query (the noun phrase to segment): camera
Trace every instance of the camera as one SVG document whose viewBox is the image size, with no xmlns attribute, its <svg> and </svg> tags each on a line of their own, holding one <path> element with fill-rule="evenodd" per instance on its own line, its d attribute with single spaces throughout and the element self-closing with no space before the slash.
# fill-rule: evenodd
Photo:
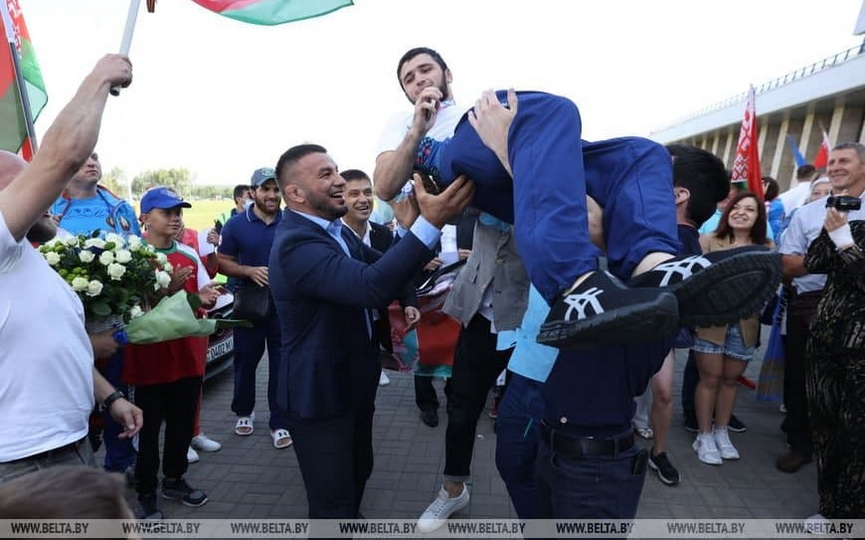
<svg viewBox="0 0 865 540">
<path fill-rule="evenodd" d="M 854 210 L 859 210 L 861 207 L 861 200 L 859 197 L 847 196 L 835 196 L 833 195 L 828 198 L 826 202 L 826 208 L 834 208 L 839 211 L 846 212 Z"/>
</svg>

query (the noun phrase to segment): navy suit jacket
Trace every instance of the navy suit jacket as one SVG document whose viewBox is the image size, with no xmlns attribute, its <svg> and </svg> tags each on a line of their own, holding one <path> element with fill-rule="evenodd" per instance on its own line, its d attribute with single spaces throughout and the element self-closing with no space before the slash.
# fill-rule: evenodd
<svg viewBox="0 0 865 540">
<path fill-rule="evenodd" d="M 279 370 L 278 397 L 280 407 L 305 418 L 328 418 L 348 415 L 373 406 L 380 369 L 377 349 L 368 332 L 366 310 L 384 308 L 399 295 L 416 270 L 431 259 L 433 254 L 417 237 L 409 233 L 384 254 L 366 246 L 350 231 L 344 228 L 343 237 L 352 255 L 347 256 L 340 245 L 319 225 L 288 209 L 275 235 L 269 266 L 269 282 L 282 329 L 282 345 Z"/>
</svg>

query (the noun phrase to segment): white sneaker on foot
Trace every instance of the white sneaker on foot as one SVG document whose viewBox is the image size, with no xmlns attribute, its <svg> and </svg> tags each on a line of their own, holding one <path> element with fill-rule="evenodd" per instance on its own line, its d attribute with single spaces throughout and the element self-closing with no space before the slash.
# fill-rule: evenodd
<svg viewBox="0 0 865 540">
<path fill-rule="evenodd" d="M 384 386 L 389 385 L 391 381 L 390 380 L 388 376 L 383 369 L 380 373 L 379 384 L 378 382 L 379 386 Z"/>
<path fill-rule="evenodd" d="M 209 438 L 207 435 L 202 432 L 198 435 L 192 438 L 191 443 L 191 447 L 197 450 L 207 452 L 214 452 L 220 450 L 222 447 L 221 443 Z"/>
<path fill-rule="evenodd" d="M 729 437 L 727 426 L 719 427 L 716 426 L 713 430 L 712 436 L 721 458 L 729 460 L 736 460 L 740 458 L 740 456 L 737 450 L 732 443 Z"/>
<path fill-rule="evenodd" d="M 429 533 L 434 531 L 441 527 L 450 516 L 454 512 L 466 507 L 469 503 L 470 498 L 468 490 L 464 483 L 462 492 L 456 497 L 450 497 L 447 491 L 443 487 L 440 491 L 436 499 L 428 506 L 419 519 L 417 523 L 417 530 L 423 533 Z"/>
<path fill-rule="evenodd" d="M 200 461 L 200 456 L 192 446 L 191 445 L 188 449 L 187 456 L 187 460 L 189 464 L 195 463 Z"/>
<path fill-rule="evenodd" d="M 706 433 L 699 433 L 691 447 L 697 452 L 699 460 L 704 463 L 712 465 L 719 465 L 724 464 L 717 447 L 712 434 Z"/>
</svg>

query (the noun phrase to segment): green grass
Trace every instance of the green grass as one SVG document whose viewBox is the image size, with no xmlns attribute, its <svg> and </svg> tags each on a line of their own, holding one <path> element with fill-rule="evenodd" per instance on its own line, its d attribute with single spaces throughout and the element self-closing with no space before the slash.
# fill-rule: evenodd
<svg viewBox="0 0 865 540">
<path fill-rule="evenodd" d="M 192 208 L 184 209 L 184 223 L 186 227 L 200 231 L 214 226 L 214 220 L 221 214 L 231 209 L 234 203 L 228 198 L 223 200 L 191 200 Z"/>
</svg>

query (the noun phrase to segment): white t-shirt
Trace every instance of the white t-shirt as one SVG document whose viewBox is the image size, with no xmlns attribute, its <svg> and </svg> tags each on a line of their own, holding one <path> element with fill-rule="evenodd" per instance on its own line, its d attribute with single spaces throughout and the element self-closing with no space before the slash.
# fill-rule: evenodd
<svg viewBox="0 0 865 540">
<path fill-rule="evenodd" d="M 789 225 L 780 238 L 779 252 L 783 255 L 805 255 L 810 245 L 820 234 L 823 228 L 826 214 L 826 200 L 828 196 L 800 207 L 793 215 Z M 825 286 L 826 274 L 807 274 L 793 279 L 793 284 L 798 293 L 802 293 L 822 290 Z M 865 209 L 848 212 L 848 221 L 865 220 Z"/>
<path fill-rule="evenodd" d="M 63 446 L 83 438 L 88 432 L 88 416 L 93 406 L 93 353 L 84 325 L 84 311 L 80 300 L 68 285 L 27 241 L 16 242 L 0 212 L 0 375 L 0 463 L 27 457 Z"/>
<path fill-rule="evenodd" d="M 784 212 L 786 216 L 789 216 L 794 209 L 803 205 L 810 194 L 811 190 L 811 183 L 806 181 L 799 183 L 785 192 L 779 195 L 779 197 L 784 207 Z"/>
<path fill-rule="evenodd" d="M 452 136 L 459 121 L 468 108 L 461 107 L 450 101 L 444 101 L 441 105 L 436 117 L 436 121 L 432 128 L 427 132 L 426 136 L 439 141 L 446 139 Z M 411 128 L 414 115 L 414 110 L 400 113 L 392 117 L 380 139 L 377 154 L 394 150 L 400 145 Z"/>
</svg>

